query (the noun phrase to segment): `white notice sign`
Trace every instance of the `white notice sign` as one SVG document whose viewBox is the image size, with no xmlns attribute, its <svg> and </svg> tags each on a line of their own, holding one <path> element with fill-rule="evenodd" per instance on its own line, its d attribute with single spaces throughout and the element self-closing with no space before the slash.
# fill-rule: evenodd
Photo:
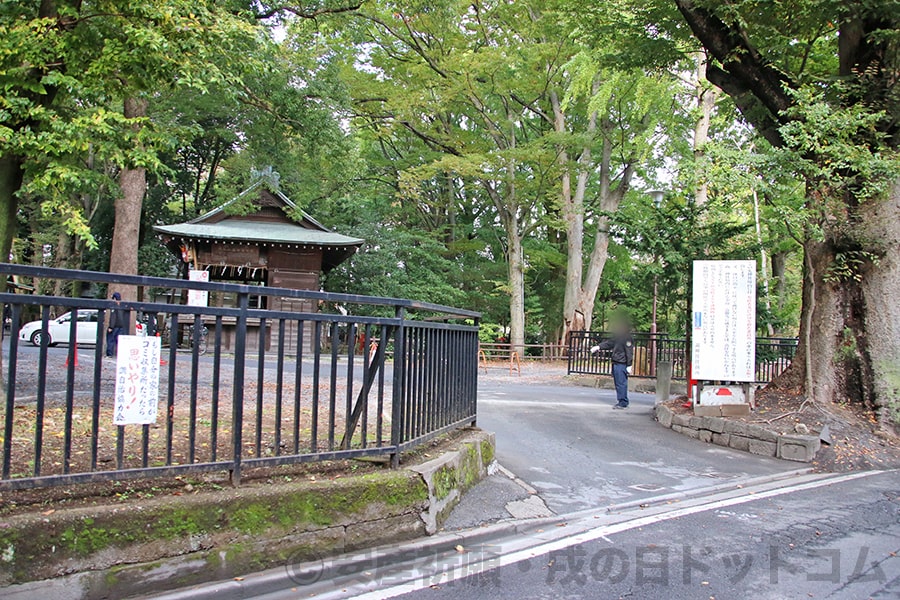
<svg viewBox="0 0 900 600">
<path fill-rule="evenodd" d="M 208 306 L 208 292 L 200 290 L 188 290 L 187 299 L 187 306 Z M 193 269 L 189 271 L 189 281 L 209 282 L 209 271 Z"/>
<path fill-rule="evenodd" d="M 133 336 L 121 335 L 118 339 L 118 350 L 116 368 L 116 380 L 114 414 L 114 425 L 141 424 L 156 423 L 159 391 L 161 341 L 159 337 Z"/>
<path fill-rule="evenodd" d="M 753 382 L 755 377 L 756 315 L 756 261 L 722 261 L 694 261 L 693 290 L 692 374 L 694 379 L 705 381 Z"/>
</svg>

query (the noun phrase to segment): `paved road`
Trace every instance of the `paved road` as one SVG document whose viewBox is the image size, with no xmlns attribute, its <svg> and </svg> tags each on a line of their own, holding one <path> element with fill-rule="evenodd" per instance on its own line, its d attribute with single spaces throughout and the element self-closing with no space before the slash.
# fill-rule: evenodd
<svg viewBox="0 0 900 600">
<path fill-rule="evenodd" d="M 752 598 L 762 600 L 813 598 L 856 599 L 894 599 L 900 597 L 900 473 L 890 472 L 810 489 L 775 490 L 756 499 L 744 496 L 743 503 L 716 502 L 687 514 L 651 519 L 583 534 L 584 542 L 575 537 L 502 558 L 503 544 L 490 546 L 480 554 L 487 560 L 460 568 L 448 567 L 440 574 L 413 583 L 423 590 L 396 596 L 397 588 L 388 588 L 359 597 L 402 598 L 409 600 L 447 600 L 556 599 L 635 598 L 655 600 Z M 452 579 L 468 572 L 468 577 Z"/>
<path fill-rule="evenodd" d="M 741 479 L 795 470 L 804 465 L 758 457 L 689 439 L 657 425 L 650 415 L 654 400 L 652 396 L 632 393 L 629 410 L 613 410 L 615 392 L 581 387 L 526 385 L 504 382 L 481 382 L 479 390 L 479 426 L 497 434 L 497 458 L 504 467 L 535 488 L 555 514 L 565 514 L 584 509 L 631 502 L 650 497 L 708 487 Z"/>
</svg>

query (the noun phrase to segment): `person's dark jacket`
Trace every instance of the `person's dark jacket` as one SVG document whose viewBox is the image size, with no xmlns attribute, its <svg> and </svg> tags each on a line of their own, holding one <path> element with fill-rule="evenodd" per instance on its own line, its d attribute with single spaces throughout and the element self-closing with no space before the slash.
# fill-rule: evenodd
<svg viewBox="0 0 900 600">
<path fill-rule="evenodd" d="M 611 350 L 611 361 L 614 363 L 624 364 L 630 367 L 633 363 L 634 346 L 633 337 L 629 334 L 619 334 L 610 339 L 602 341 L 599 345 L 600 350 Z"/>
<path fill-rule="evenodd" d="M 127 330 L 129 319 L 127 310 L 120 308 L 115 308 L 110 310 L 110 314 L 108 327 L 111 329 L 119 328 L 123 330 Z"/>
</svg>

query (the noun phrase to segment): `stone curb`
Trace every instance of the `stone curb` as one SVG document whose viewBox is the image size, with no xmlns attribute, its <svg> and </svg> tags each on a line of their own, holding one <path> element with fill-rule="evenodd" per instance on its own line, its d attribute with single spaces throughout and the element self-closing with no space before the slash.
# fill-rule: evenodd
<svg viewBox="0 0 900 600">
<path fill-rule="evenodd" d="M 715 416 L 695 416 L 684 414 L 677 414 L 666 405 L 656 405 L 655 410 L 656 419 L 661 425 L 685 436 L 705 442 L 758 455 L 799 462 L 811 462 L 821 447 L 821 442 L 818 436 L 806 435 L 780 434 L 761 425 L 748 423 Z"/>
<path fill-rule="evenodd" d="M 428 538 L 399 545 L 376 547 L 367 552 L 342 557 L 321 564 L 307 563 L 295 567 L 298 571 L 320 568 L 316 580 L 323 582 L 342 578 L 351 579 L 374 569 L 376 564 L 387 565 L 396 560 L 427 559 L 441 554 L 456 552 L 458 545 L 470 549 L 489 544 L 498 540 L 524 534 L 544 525 L 552 525 L 562 522 L 561 517 L 550 517 L 545 519 L 536 519 L 525 521 L 509 521 L 471 531 L 455 533 L 442 533 Z M 240 581 L 225 581 L 151 596 L 147 600 L 244 600 L 296 587 L 299 591 L 306 591 L 292 577 L 288 568 L 273 569 Z"/>
</svg>

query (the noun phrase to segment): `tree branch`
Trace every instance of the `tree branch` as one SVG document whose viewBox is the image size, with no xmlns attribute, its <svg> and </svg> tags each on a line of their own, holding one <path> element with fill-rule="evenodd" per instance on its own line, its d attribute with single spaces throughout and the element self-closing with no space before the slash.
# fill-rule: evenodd
<svg viewBox="0 0 900 600">
<path fill-rule="evenodd" d="M 336 7 L 323 7 L 311 10 L 305 10 L 291 4 L 278 4 L 267 9 L 261 12 L 256 12 L 253 16 L 258 20 L 264 20 L 273 17 L 282 13 L 287 13 L 305 19 L 314 19 L 320 16 L 334 14 L 339 14 L 358 10 L 362 5 L 362 0 L 348 5 Z"/>
<path fill-rule="evenodd" d="M 727 24 L 709 10 L 696 5 L 693 0 L 673 0 L 694 34 L 719 65 L 709 64 L 707 75 L 709 80 L 734 98 L 738 107 L 747 119 L 757 127 L 767 140 L 777 146 L 784 144 L 776 127 L 789 121 L 784 112 L 794 103 L 787 89 L 793 88 L 795 84 L 788 75 L 780 71 L 762 57 L 739 26 Z"/>
</svg>

